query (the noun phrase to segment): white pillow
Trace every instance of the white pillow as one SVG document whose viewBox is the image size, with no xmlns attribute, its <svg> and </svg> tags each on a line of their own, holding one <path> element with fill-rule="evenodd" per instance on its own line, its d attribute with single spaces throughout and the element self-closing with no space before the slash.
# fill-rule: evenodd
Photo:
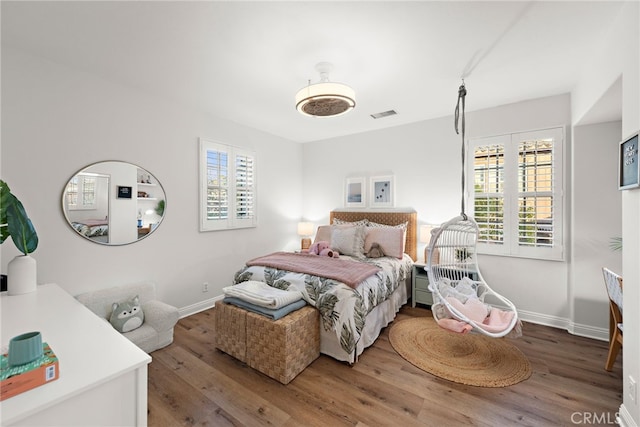
<svg viewBox="0 0 640 427">
<path fill-rule="evenodd" d="M 332 232 L 333 228 L 337 227 L 342 228 L 346 228 L 355 227 L 350 223 L 346 223 L 339 225 L 322 225 L 318 227 L 313 243 L 318 243 L 316 242 L 322 241 L 331 242 Z"/>
<path fill-rule="evenodd" d="M 364 250 L 365 228 L 364 226 L 347 227 L 333 226 L 332 231 L 330 245 L 331 249 L 335 250 L 342 254 L 359 258 L 364 258 Z"/>
<path fill-rule="evenodd" d="M 402 228 L 390 227 L 368 227 L 366 230 L 366 235 L 364 245 L 364 254 L 368 253 L 373 243 L 378 243 L 386 256 L 402 259 L 405 250 L 406 232 Z"/>
</svg>

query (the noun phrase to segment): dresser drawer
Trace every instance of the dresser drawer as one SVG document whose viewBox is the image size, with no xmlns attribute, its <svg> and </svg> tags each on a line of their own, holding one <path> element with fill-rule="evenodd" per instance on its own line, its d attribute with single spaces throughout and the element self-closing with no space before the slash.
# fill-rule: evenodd
<svg viewBox="0 0 640 427">
<path fill-rule="evenodd" d="M 416 290 L 419 290 L 428 291 L 428 287 L 429 283 L 428 278 L 427 276 L 417 275 L 415 279 L 415 286 Z"/>
<path fill-rule="evenodd" d="M 433 304 L 433 300 L 432 293 L 428 291 L 424 291 L 416 289 L 415 294 L 415 302 L 418 303 L 427 305 L 431 305 Z"/>
</svg>

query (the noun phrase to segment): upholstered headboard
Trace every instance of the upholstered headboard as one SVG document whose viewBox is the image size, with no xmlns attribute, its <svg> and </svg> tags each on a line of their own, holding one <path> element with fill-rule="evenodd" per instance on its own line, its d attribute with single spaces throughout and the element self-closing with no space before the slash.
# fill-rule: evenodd
<svg viewBox="0 0 640 427">
<path fill-rule="evenodd" d="M 388 225 L 395 225 L 407 223 L 407 227 L 405 251 L 415 262 L 417 259 L 417 212 L 413 211 L 349 211 L 338 210 L 330 212 L 330 224 L 336 219 L 352 222 L 365 219 L 378 223 Z"/>
</svg>

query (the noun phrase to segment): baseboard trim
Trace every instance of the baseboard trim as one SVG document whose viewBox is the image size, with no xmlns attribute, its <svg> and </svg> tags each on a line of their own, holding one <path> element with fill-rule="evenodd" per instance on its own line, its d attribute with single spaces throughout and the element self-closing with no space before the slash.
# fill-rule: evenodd
<svg viewBox="0 0 640 427">
<path fill-rule="evenodd" d="M 551 316 L 544 314 L 522 310 L 518 310 L 518 314 L 521 320 L 524 321 L 551 327 L 568 330 L 569 328 L 569 323 L 568 319 L 563 318 L 555 316 Z"/>
<path fill-rule="evenodd" d="M 575 335 L 594 339 L 608 342 L 609 338 L 609 333 L 608 329 L 593 327 L 593 326 L 575 323 L 572 323 L 570 329 L 568 329 L 569 332 Z"/>
<path fill-rule="evenodd" d="M 618 416 L 616 420 L 621 427 L 637 427 L 638 423 L 634 420 L 632 416 L 623 403 L 619 409 Z"/>
<path fill-rule="evenodd" d="M 216 297 L 202 301 L 179 309 L 179 317 L 182 318 L 187 317 L 200 312 L 214 307 L 216 302 L 220 301 L 225 297 L 222 295 Z"/>
<path fill-rule="evenodd" d="M 574 323 L 568 319 L 539 313 L 522 310 L 517 310 L 521 320 L 542 325 L 566 330 L 573 335 L 604 341 L 608 341 L 608 329 L 594 327 L 589 325 Z"/>
</svg>

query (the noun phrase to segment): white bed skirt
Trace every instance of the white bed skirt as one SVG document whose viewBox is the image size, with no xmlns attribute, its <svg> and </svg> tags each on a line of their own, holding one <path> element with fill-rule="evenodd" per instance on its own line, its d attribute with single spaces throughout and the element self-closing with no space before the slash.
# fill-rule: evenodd
<svg viewBox="0 0 640 427">
<path fill-rule="evenodd" d="M 356 346 L 356 354 L 350 354 L 345 352 L 340 345 L 338 338 L 334 331 L 325 331 L 321 325 L 320 330 L 320 352 L 341 361 L 351 363 L 355 363 L 364 350 L 375 342 L 383 328 L 393 321 L 401 307 L 407 303 L 409 292 L 411 285 L 411 276 L 405 280 L 405 286 L 399 286 L 385 301 L 374 308 L 367 316 L 361 338 Z"/>
</svg>

